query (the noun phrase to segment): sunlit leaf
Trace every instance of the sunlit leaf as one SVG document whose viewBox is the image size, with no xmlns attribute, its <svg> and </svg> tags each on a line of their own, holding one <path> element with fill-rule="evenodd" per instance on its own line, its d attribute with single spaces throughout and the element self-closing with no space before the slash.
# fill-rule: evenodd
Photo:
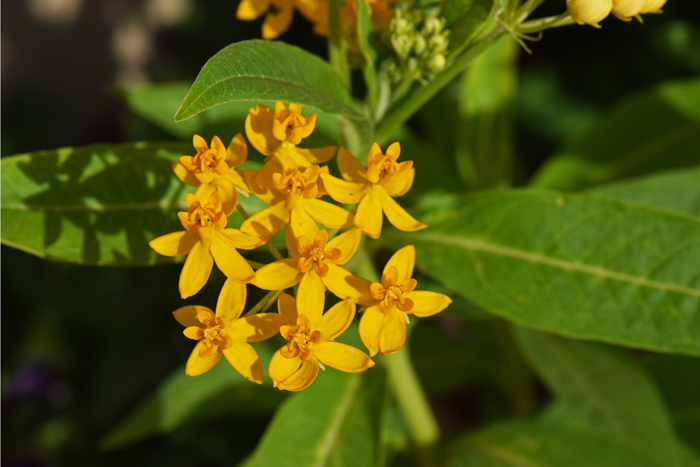
<svg viewBox="0 0 700 467">
<path fill-rule="evenodd" d="M 570 336 L 668 352 L 700 355 L 700 222 L 690 217 L 597 196 L 571 196 L 551 192 L 515 191 L 474 194 L 456 198 L 454 211 L 437 211 L 432 218 L 428 212 L 418 216 L 430 226 L 426 231 L 386 236 L 386 241 L 416 244 L 417 264 L 423 272 L 487 310 L 521 324 Z"/>
<path fill-rule="evenodd" d="M 686 81 L 669 82 L 625 99 L 602 117 L 591 128 L 579 135 L 575 135 L 536 175 L 532 182 L 532 186 L 570 190 L 581 189 L 609 181 L 644 175 L 655 171 L 697 165 L 697 156 L 700 151 L 700 79 L 691 79 Z"/>
</svg>

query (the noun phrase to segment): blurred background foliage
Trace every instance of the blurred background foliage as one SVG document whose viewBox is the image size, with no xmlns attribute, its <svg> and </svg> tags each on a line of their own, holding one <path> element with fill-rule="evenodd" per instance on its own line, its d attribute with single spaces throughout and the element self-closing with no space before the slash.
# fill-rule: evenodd
<svg viewBox="0 0 700 467">
<path fill-rule="evenodd" d="M 161 425 L 148 426 L 136 419 L 144 441 L 134 444 L 107 434 L 138 406 L 151 422 L 168 394 L 155 392 L 165 378 L 171 386 L 188 385 L 175 376 L 192 349 L 170 312 L 183 305 L 177 293 L 178 264 L 146 268 L 100 268 L 48 262 L 2 245 L 2 359 L 3 463 L 8 466 L 90 465 L 196 465 L 219 462 L 234 466 L 253 450 L 283 394 L 247 386 L 214 373 L 206 383 L 213 389 L 206 403 L 193 402 L 178 413 L 161 414 Z M 115 86 L 183 80 L 191 82 L 207 59 L 229 43 L 260 36 L 260 22 L 235 21 L 236 3 L 229 0 L 29 0 L 2 4 L 2 156 L 44 149 L 100 143 L 174 139 L 168 133 L 132 113 L 120 100 Z M 517 185 L 524 184 L 557 148 L 590 125 L 622 97 L 667 80 L 700 75 L 700 3 L 669 0 L 663 16 L 646 16 L 644 25 L 607 19 L 600 30 L 575 26 L 545 32 L 543 40 L 530 44 L 532 56 L 513 47 L 510 53 L 519 55 L 519 67 L 512 75 L 515 93 L 510 106 L 514 127 L 512 149 L 516 162 L 510 170 Z M 446 438 L 500 418 L 532 414 L 550 399 L 549 391 L 535 381 L 504 323 L 458 299 L 450 311 L 420 324 L 411 340 L 411 351 Z M 653 356 L 634 351 L 671 401 L 670 411 L 684 442 L 700 447 L 698 419 L 686 415 L 700 410 L 693 384 L 672 385 L 674 375 L 699 375 L 697 359 Z M 435 106 L 455 105 L 462 88 L 458 79 L 409 122 L 416 141 L 444 154 L 455 153 L 457 142 L 441 138 Z M 281 39 L 326 57 L 326 41 L 310 32 L 310 24 L 297 14 L 291 29 Z M 204 290 L 185 304 L 214 304 L 224 278 L 217 270 Z M 466 118 L 452 135 L 463 135 L 485 123 Z M 564 0 L 548 0 L 541 13 L 557 14 L 564 10 Z M 402 442 L 401 429 L 392 428 L 390 416 L 386 436 L 399 448 Z M 470 167 L 459 167 L 462 180 L 470 183 Z M 224 140 L 243 130 L 241 126 L 221 135 Z M 403 465 L 409 460 L 399 457 L 393 463 Z"/>
</svg>

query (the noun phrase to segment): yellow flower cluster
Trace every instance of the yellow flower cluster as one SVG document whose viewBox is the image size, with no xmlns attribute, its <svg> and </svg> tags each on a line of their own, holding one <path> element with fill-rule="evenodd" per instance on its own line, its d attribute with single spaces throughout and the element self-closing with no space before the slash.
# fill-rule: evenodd
<svg viewBox="0 0 700 467">
<path fill-rule="evenodd" d="M 581 25 L 586 24 L 599 27 L 598 23 L 604 19 L 611 13 L 621 20 L 628 21 L 634 17 L 640 18 L 639 15 L 651 13 L 660 13 L 662 8 L 667 0 L 567 0 L 568 11 L 577 23 Z"/>
<path fill-rule="evenodd" d="M 149 243 L 162 256 L 187 256 L 178 284 L 182 299 L 194 295 L 206 284 L 214 263 L 227 277 L 215 310 L 200 306 L 186 306 L 174 312 L 175 318 L 186 328 L 183 334 L 197 343 L 187 363 L 185 372 L 192 377 L 210 370 L 223 355 L 238 372 L 252 382 L 263 383 L 261 361 L 250 343 L 261 342 L 279 333 L 288 343 L 275 353 L 267 370 L 276 388 L 295 391 L 307 388 L 326 365 L 344 372 L 362 372 L 374 365 L 371 356 L 396 352 L 404 346 L 409 313 L 422 318 L 440 312 L 452 302 L 446 295 L 415 290 L 418 283 L 412 277 L 416 251 L 411 244 L 395 253 L 385 267 L 379 284 L 357 277 L 342 267 L 356 254 L 364 234 L 372 238 L 380 237 L 384 214 L 392 225 L 407 232 L 428 227 L 411 216 L 393 198 L 403 196 L 413 184 L 415 170 L 411 161 L 399 162 L 400 146 L 394 142 L 384 154 L 376 142 L 369 151 L 366 167 L 343 147 L 302 148 L 298 145 L 315 130 L 316 114 L 304 116 L 300 105 L 277 102 L 273 110 L 262 104 L 250 109 L 245 125 L 247 139 L 257 151 L 267 157 L 259 171 L 237 170 L 247 158 L 247 143 L 239 132 L 227 147 L 215 136 L 209 145 L 201 137 L 194 135 L 195 156 L 184 155 L 172 167 L 179 180 L 198 188 L 194 194 L 187 194 L 188 211 L 178 213 L 184 230 L 159 237 Z M 283 228 L 289 257 L 285 259 L 272 247 L 279 260 L 255 269 L 237 251 L 265 246 Z M 335 341 L 354 320 L 357 304 L 361 305 L 360 337 L 370 354 Z M 238 190 L 255 195 L 270 206 L 249 217 L 238 204 Z M 271 292 L 260 303 L 243 315 L 247 294 L 246 283 Z M 237 207 L 246 219 L 238 229 L 228 227 L 228 218 Z M 341 178 L 332 177 L 324 164 L 336 154 Z M 326 289 L 341 300 L 324 313 Z M 349 211 L 340 206 L 320 199 L 328 194 L 336 202 L 355 206 Z M 277 298 L 278 313 L 265 312 Z M 296 298 L 283 292 L 294 287 Z"/>
<path fill-rule="evenodd" d="M 262 38 L 269 40 L 276 39 L 288 30 L 292 22 L 295 9 L 314 25 L 313 30 L 316 34 L 324 37 L 328 35 L 329 21 L 329 9 L 328 0 L 241 0 L 237 10 L 236 17 L 240 20 L 251 21 L 265 15 L 262 27 Z M 384 28 L 388 26 L 392 14 L 390 3 L 394 0 L 365 0 L 371 14 L 373 24 L 378 28 Z M 341 31 L 344 36 L 349 37 L 355 35 L 357 9 L 356 0 L 344 0 L 340 10 L 341 22 Z"/>
</svg>

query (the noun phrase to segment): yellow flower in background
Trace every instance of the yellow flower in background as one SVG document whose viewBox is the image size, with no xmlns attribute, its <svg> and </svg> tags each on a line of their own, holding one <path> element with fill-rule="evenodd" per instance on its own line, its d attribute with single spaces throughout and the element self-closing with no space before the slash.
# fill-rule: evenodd
<svg viewBox="0 0 700 467">
<path fill-rule="evenodd" d="M 237 203 L 237 196 L 236 187 L 246 191 L 250 191 L 241 174 L 234 169 L 241 165 L 247 159 L 247 146 L 243 136 L 239 133 L 232 140 L 227 149 L 217 135 L 213 137 L 210 148 L 204 139 L 198 135 L 194 135 L 193 144 L 198 153 L 194 156 L 181 156 L 179 162 L 173 163 L 172 168 L 178 178 L 185 183 L 192 186 L 199 187 L 196 194 L 204 199 L 215 189 L 220 191 L 224 213 L 228 216 L 233 212 Z"/>
<path fill-rule="evenodd" d="M 304 236 L 308 238 L 313 238 L 318 230 L 315 220 L 329 228 L 338 229 L 352 227 L 354 220 L 353 215 L 340 207 L 318 199 L 322 194 L 318 185 L 321 169 L 316 165 L 308 167 L 305 171 L 301 171 L 294 159 L 288 157 L 284 162 L 283 170 L 279 173 L 274 173 L 265 186 L 271 193 L 275 192 L 279 195 L 269 197 L 261 196 L 262 200 L 267 202 L 271 201 L 275 203 L 247 219 L 241 226 L 241 231 L 267 240 L 288 224 L 295 237 Z M 280 195 L 285 197 L 280 201 L 275 202 Z"/>
<path fill-rule="evenodd" d="M 247 21 L 255 20 L 267 12 L 262 27 L 262 36 L 264 39 L 271 40 L 275 39 L 287 31 L 292 22 L 296 3 L 294 0 L 241 0 L 238 6 L 236 15 L 237 19 Z"/>
<path fill-rule="evenodd" d="M 235 249 L 254 249 L 264 243 L 257 237 L 246 234 L 236 229 L 226 229 L 227 219 L 223 211 L 219 191 L 213 191 L 205 202 L 192 193 L 187 195 L 188 212 L 180 212 L 178 215 L 183 226 L 187 230 L 164 235 L 153 240 L 148 244 L 157 252 L 165 256 L 177 256 L 188 255 L 180 275 L 179 289 L 183 299 L 196 294 L 208 280 L 215 260 L 218 267 L 228 278 L 244 282 L 251 282 L 255 278 L 253 270 L 244 258 Z"/>
<path fill-rule="evenodd" d="M 613 0 L 613 6 L 612 13 L 619 19 L 624 21 L 628 21 L 632 18 L 640 14 L 642 9 L 647 1 L 645 0 Z"/>
<path fill-rule="evenodd" d="M 355 303 L 351 300 L 343 300 L 324 313 L 324 294 L 320 293 L 305 303 L 299 303 L 298 310 L 296 299 L 284 293 L 279 297 L 278 304 L 279 314 L 285 318 L 286 322 L 280 329 L 280 333 L 289 343 L 277 351 L 273 356 L 269 366 L 268 372 L 274 386 L 281 390 L 298 391 L 305 389 L 315 380 L 323 364 L 347 373 L 359 373 L 375 365 L 367 354 L 354 347 L 333 341 L 348 328 L 355 315 Z"/>
<path fill-rule="evenodd" d="M 384 213 L 391 224 L 403 231 L 415 231 L 427 228 L 426 224 L 418 221 L 408 214 L 392 197 L 403 196 L 412 186 L 415 170 L 412 166 L 412 161 L 397 162 L 400 152 L 400 146 L 398 142 L 389 146 L 386 154 L 382 154 L 381 147 L 376 143 L 372 146 L 367 157 L 367 169 L 342 146 L 338 153 L 338 165 L 344 181 L 327 174 L 321 174 L 325 189 L 332 198 L 340 203 L 353 204 L 359 203 L 355 217 L 355 225 L 371 238 L 378 238 L 381 233 Z"/>
<path fill-rule="evenodd" d="M 438 313 L 446 308 L 452 301 L 448 296 L 438 293 L 423 291 L 414 291 L 418 281 L 411 278 L 415 263 L 415 249 L 413 245 L 409 245 L 396 252 L 387 263 L 382 274 L 382 283 L 373 283 L 370 288 L 373 297 L 373 301 L 364 312 L 359 325 L 360 337 L 372 356 L 380 352 L 386 355 L 396 352 L 402 348 L 406 339 L 406 324 L 408 320 L 407 314 L 412 314 L 419 317 L 427 317 Z"/>
<path fill-rule="evenodd" d="M 241 318 L 246 301 L 246 285 L 232 280 L 227 280 L 220 294 L 215 313 L 203 306 L 185 306 L 173 312 L 174 317 L 185 327 L 184 333 L 186 337 L 198 341 L 186 364 L 186 375 L 197 376 L 211 369 L 220 359 L 223 354 L 231 365 L 246 379 L 259 384 L 263 382 L 262 368 L 259 356 L 248 342 L 258 342 L 268 339 L 277 333 L 281 325 L 287 321 L 277 313 L 264 313 Z"/>
<path fill-rule="evenodd" d="M 369 288 L 371 282 L 354 276 L 342 267 L 353 257 L 359 246 L 362 234 L 360 230 L 354 229 L 337 236 L 328 243 L 328 233 L 324 230 L 318 230 L 313 243 L 305 236 L 298 237 L 295 242 L 287 236 L 288 250 L 292 258 L 276 261 L 257 270 L 255 286 L 267 290 L 283 290 L 298 284 L 297 299 L 301 305 L 310 300 L 314 300 L 317 295 L 325 293 L 326 286 L 333 294 L 342 299 L 350 299 L 367 301 L 372 299 Z"/>
<path fill-rule="evenodd" d="M 576 22 L 580 25 L 587 24 L 596 27 L 601 27 L 597 24 L 607 17 L 613 9 L 613 0 L 567 0 L 568 11 Z"/>
<path fill-rule="evenodd" d="M 645 4 L 641 10 L 639 14 L 661 13 L 661 9 L 665 4 L 667 0 L 646 0 Z"/>
</svg>

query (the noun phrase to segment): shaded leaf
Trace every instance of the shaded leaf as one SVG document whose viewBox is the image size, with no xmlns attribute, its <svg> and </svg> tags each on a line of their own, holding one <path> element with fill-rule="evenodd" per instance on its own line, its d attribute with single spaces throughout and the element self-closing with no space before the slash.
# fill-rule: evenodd
<svg viewBox="0 0 700 467">
<path fill-rule="evenodd" d="M 615 438 L 655 459 L 659 464 L 678 465 L 681 458 L 678 443 L 669 416 L 658 391 L 647 374 L 620 350 L 600 344 L 570 340 L 523 328 L 515 328 L 515 334 L 525 356 L 550 389 L 565 416 L 559 423 L 570 423 L 611 438 Z"/>
<path fill-rule="evenodd" d="M 281 466 L 290 467 L 311 466 L 315 467 L 332 466 L 354 466 L 363 467 L 374 465 L 378 459 L 380 423 L 385 401 L 385 377 L 376 367 L 365 374 L 346 374 L 330 369 L 321 373 L 310 387 L 290 397 L 276 414 L 247 466 Z"/>
<path fill-rule="evenodd" d="M 480 31 L 486 23 L 494 6 L 493 0 L 444 0 L 442 3 L 442 15 L 446 20 L 446 29 L 450 29 L 450 51 L 454 53 L 463 50 Z"/>
<path fill-rule="evenodd" d="M 697 155 L 700 151 L 700 80 L 692 79 L 683 81 L 669 82 L 625 99 L 602 117 L 588 130 L 572 139 L 537 173 L 532 182 L 532 186 L 570 190 L 577 190 L 609 181 L 643 175 L 655 171 L 689 166 L 697 163 Z"/>
<path fill-rule="evenodd" d="M 366 2 L 356 2 L 357 12 L 357 39 L 359 47 L 365 62 L 362 68 L 365 82 L 367 89 L 367 103 L 370 108 L 374 108 L 377 100 L 378 88 L 377 76 L 375 68 L 375 63 L 377 59 L 377 53 L 370 41 L 372 29 L 371 16 Z"/>
<path fill-rule="evenodd" d="M 387 232 L 385 241 L 416 244 L 418 266 L 421 271 L 485 309 L 521 324 L 570 336 L 668 352 L 700 354 L 700 222 L 692 218 L 606 198 L 533 191 L 516 191 L 474 194 L 456 198 L 454 211 L 438 211 L 433 218 L 427 213 L 417 216 L 431 227 L 425 231 L 395 235 Z"/>
</svg>

